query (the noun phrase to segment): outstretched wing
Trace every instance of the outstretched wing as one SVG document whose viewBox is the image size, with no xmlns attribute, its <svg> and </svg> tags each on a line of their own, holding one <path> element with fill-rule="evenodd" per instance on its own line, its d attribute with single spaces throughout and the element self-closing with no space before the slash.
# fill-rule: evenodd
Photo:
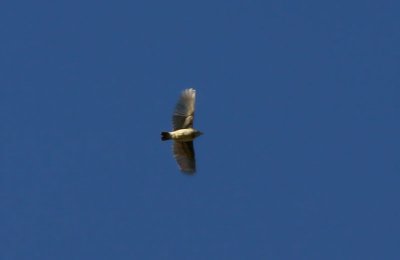
<svg viewBox="0 0 400 260">
<path fill-rule="evenodd" d="M 194 174 L 196 170 L 195 154 L 194 149 L 193 143 L 194 142 L 191 141 L 187 142 L 174 142 L 173 147 L 173 153 L 176 160 L 182 172 L 190 174 Z"/>
<path fill-rule="evenodd" d="M 194 89 L 190 88 L 183 91 L 175 107 L 172 120 L 173 124 L 173 129 L 175 130 L 188 128 L 192 128 L 193 126 L 194 113 L 195 105 L 195 95 L 196 93 Z"/>
</svg>

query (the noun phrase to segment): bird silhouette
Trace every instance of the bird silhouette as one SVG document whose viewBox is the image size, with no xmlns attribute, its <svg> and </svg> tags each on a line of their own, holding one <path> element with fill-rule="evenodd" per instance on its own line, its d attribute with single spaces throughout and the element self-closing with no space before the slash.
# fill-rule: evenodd
<svg viewBox="0 0 400 260">
<path fill-rule="evenodd" d="M 193 124 L 195 105 L 196 91 L 192 88 L 183 90 L 175 107 L 172 119 L 173 131 L 167 132 L 161 132 L 161 141 L 173 140 L 173 154 L 178 164 L 181 171 L 188 174 L 194 174 L 196 171 L 196 167 L 195 152 L 193 142 L 194 139 L 203 134 L 203 133 L 193 128 Z"/>
</svg>

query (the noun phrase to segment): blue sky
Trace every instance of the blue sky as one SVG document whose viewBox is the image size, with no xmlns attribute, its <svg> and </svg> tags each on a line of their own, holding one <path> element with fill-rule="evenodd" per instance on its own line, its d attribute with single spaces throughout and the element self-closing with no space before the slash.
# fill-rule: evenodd
<svg viewBox="0 0 400 260">
<path fill-rule="evenodd" d="M 399 259 L 400 133 L 400 34 L 399 1 L 177 1 L 135 1 L 3 1 L 0 5 L 0 201 L 0 258 L 5 260 L 102 259 Z M 196 127 L 206 133 L 195 142 L 199 172 L 193 177 L 182 175 L 172 157 L 170 144 L 160 141 L 160 132 L 171 127 L 171 113 L 180 92 L 189 86 L 197 89 Z"/>
</svg>

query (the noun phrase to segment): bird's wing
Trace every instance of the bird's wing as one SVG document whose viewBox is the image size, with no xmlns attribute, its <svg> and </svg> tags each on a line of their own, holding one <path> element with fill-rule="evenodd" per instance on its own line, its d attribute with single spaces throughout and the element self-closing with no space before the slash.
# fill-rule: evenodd
<svg viewBox="0 0 400 260">
<path fill-rule="evenodd" d="M 193 127 L 193 123 L 195 106 L 195 95 L 196 93 L 194 89 L 190 88 L 183 91 L 178 102 L 177 103 L 174 111 L 172 120 L 173 124 L 173 129 L 176 130 L 180 129 L 191 128 Z"/>
<path fill-rule="evenodd" d="M 173 153 L 176 160 L 182 172 L 190 174 L 194 174 L 196 170 L 195 154 L 194 150 L 193 141 L 188 141 L 190 142 L 174 142 L 173 147 Z"/>
</svg>

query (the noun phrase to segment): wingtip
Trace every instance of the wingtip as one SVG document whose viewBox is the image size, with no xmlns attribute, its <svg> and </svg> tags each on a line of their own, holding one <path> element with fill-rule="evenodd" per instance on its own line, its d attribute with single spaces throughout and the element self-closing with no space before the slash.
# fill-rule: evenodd
<svg viewBox="0 0 400 260">
<path fill-rule="evenodd" d="M 183 89 L 183 93 L 185 93 L 196 94 L 196 90 L 193 88 L 188 88 L 184 90 Z"/>
</svg>

